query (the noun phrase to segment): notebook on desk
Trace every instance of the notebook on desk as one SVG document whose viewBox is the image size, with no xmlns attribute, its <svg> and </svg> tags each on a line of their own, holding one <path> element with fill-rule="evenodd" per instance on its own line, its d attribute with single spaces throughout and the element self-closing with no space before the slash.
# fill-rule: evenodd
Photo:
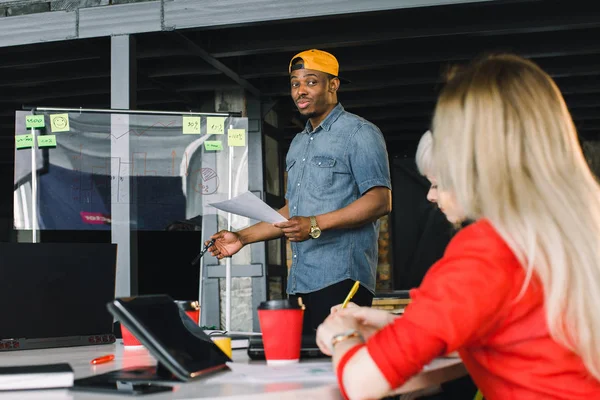
<svg viewBox="0 0 600 400">
<path fill-rule="evenodd" d="M 316 335 L 303 335 L 302 338 L 300 354 L 300 359 L 308 359 L 330 357 L 321 352 L 316 342 Z M 254 336 L 249 338 L 249 341 L 247 353 L 250 359 L 255 360 L 265 360 L 263 341 L 261 336 Z"/>
</svg>

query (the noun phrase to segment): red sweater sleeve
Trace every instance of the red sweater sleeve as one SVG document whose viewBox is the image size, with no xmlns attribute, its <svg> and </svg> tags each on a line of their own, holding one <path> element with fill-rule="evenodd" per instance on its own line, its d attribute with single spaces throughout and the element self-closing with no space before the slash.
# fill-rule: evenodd
<svg viewBox="0 0 600 400">
<path fill-rule="evenodd" d="M 507 315 L 509 305 L 515 298 L 523 282 L 523 272 L 513 254 L 489 223 L 482 221 L 473 224 L 460 231 L 450 243 L 443 258 L 428 271 L 420 287 L 411 291 L 411 303 L 406 309 L 404 315 L 372 337 L 367 343 L 369 354 L 393 388 L 398 387 L 436 357 L 456 350 L 466 345 L 473 344 L 491 332 Z"/>
</svg>

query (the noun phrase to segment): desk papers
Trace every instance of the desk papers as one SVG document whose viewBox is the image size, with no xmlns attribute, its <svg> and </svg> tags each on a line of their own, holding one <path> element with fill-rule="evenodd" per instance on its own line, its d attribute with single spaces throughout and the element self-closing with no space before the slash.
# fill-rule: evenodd
<svg viewBox="0 0 600 400">
<path fill-rule="evenodd" d="M 336 378 L 331 361 L 323 362 L 301 362 L 294 364 L 275 366 L 269 366 L 264 363 L 257 364 L 249 363 L 227 363 L 233 373 L 246 382 L 259 383 L 305 382 L 317 382 L 336 383 Z"/>
<path fill-rule="evenodd" d="M 283 216 L 264 202 L 251 192 L 248 191 L 244 193 L 227 200 L 208 204 L 220 210 L 256 220 L 272 223 L 284 222 L 287 220 Z"/>
</svg>

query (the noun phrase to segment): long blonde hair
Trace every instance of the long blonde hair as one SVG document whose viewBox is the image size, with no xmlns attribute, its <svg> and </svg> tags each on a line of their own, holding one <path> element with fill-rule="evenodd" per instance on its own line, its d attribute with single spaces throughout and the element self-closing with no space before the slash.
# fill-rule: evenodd
<svg viewBox="0 0 600 400">
<path fill-rule="evenodd" d="M 487 218 L 514 252 L 526 271 L 526 279 L 521 294 L 525 291 L 533 275 L 540 279 L 544 291 L 547 324 L 553 338 L 580 356 L 588 370 L 596 379 L 600 379 L 600 316 L 597 308 L 600 303 L 600 187 L 584 159 L 573 122 L 560 91 L 550 76 L 533 63 L 516 55 L 500 54 L 482 58 L 454 74 L 444 87 L 437 102 L 433 124 L 435 174 L 441 187 L 454 193 L 459 204 L 470 219 Z"/>
</svg>

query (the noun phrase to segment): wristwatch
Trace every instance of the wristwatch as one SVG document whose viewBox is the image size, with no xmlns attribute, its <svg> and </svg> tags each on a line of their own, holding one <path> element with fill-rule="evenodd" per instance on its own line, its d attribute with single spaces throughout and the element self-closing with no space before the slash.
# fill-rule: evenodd
<svg viewBox="0 0 600 400">
<path fill-rule="evenodd" d="M 321 230 L 318 226 L 317 224 L 316 217 L 314 216 L 310 216 L 311 227 L 310 228 L 309 234 L 313 239 L 317 239 L 321 234 Z"/>
<path fill-rule="evenodd" d="M 333 349 L 337 343 L 352 338 L 357 338 L 361 341 L 364 342 L 364 338 L 363 337 L 357 330 L 353 329 L 337 334 L 332 337 L 331 344 L 331 349 Z"/>
</svg>

